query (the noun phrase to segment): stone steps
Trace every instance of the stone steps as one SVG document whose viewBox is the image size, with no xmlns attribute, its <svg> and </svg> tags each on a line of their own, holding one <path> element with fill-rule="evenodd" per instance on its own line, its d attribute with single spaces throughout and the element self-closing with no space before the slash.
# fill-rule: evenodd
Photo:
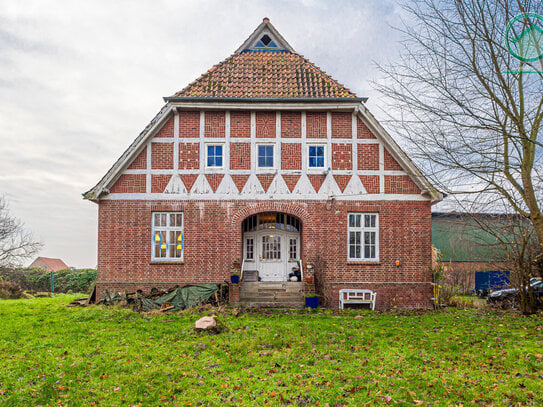
<svg viewBox="0 0 543 407">
<path fill-rule="evenodd" d="M 240 287 L 240 304 L 247 307 L 260 308 L 283 308 L 300 309 L 305 307 L 305 300 L 303 290 L 303 283 L 299 282 L 243 282 Z"/>
</svg>

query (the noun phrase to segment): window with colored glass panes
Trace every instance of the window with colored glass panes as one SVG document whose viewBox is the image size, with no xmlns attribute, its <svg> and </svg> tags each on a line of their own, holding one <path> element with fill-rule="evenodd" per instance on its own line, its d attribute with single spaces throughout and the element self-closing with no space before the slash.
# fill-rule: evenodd
<svg viewBox="0 0 543 407">
<path fill-rule="evenodd" d="M 184 225 L 183 213 L 175 212 L 156 212 L 152 214 L 152 260 L 173 260 L 180 261 L 183 259 L 184 239 L 183 229 Z"/>
<path fill-rule="evenodd" d="M 274 166 L 274 145 L 258 145 L 258 168 L 270 168 Z"/>
<path fill-rule="evenodd" d="M 308 166 L 310 168 L 325 168 L 325 147 L 322 145 L 309 145 L 308 148 L 308 161 L 309 159 Z"/>
<path fill-rule="evenodd" d="M 223 165 L 223 146 L 222 144 L 220 145 L 207 145 L 207 167 L 222 167 Z"/>
</svg>

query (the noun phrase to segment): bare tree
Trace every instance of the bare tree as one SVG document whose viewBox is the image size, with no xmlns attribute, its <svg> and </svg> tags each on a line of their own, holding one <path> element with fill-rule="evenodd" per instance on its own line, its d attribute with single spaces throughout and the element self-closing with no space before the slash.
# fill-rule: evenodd
<svg viewBox="0 0 543 407">
<path fill-rule="evenodd" d="M 542 174 L 543 170 L 543 60 L 525 61 L 513 55 L 511 46 L 524 33 L 534 32 L 533 26 L 543 24 L 535 14 L 543 15 L 543 3 L 539 0 L 466 0 L 409 0 L 405 6 L 408 18 L 401 30 L 406 37 L 404 51 L 396 64 L 380 67 L 385 79 L 375 84 L 389 102 L 390 124 L 397 133 L 405 137 L 407 146 L 436 187 L 449 194 L 461 194 L 463 202 L 482 203 L 488 208 L 492 208 L 493 201 L 505 198 L 509 206 L 532 224 L 540 246 L 539 252 L 543 252 Z M 515 18 L 519 13 L 535 13 L 524 18 Z M 537 49 L 539 45 L 535 37 L 532 42 Z"/>
<path fill-rule="evenodd" d="M 0 267 L 11 267 L 20 265 L 21 261 L 28 258 L 36 253 L 41 247 L 41 243 L 35 241 L 30 233 L 25 231 L 23 223 L 18 219 L 10 215 L 8 206 L 5 198 L 0 196 Z"/>
</svg>

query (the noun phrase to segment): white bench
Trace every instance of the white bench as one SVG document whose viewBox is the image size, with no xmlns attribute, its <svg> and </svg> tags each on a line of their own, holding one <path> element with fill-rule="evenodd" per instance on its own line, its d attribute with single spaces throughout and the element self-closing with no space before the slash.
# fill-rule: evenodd
<svg viewBox="0 0 543 407">
<path fill-rule="evenodd" d="M 341 289 L 339 292 L 340 309 L 344 309 L 344 305 L 349 304 L 369 304 L 372 310 L 374 310 L 376 301 L 376 297 L 377 293 L 371 290 L 367 289 Z"/>
</svg>

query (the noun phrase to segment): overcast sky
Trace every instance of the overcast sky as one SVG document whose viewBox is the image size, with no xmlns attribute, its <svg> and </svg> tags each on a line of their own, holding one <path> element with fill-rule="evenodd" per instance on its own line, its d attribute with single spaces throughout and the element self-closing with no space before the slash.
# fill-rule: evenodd
<svg viewBox="0 0 543 407">
<path fill-rule="evenodd" d="M 72 267 L 92 267 L 96 266 L 97 228 L 97 204 L 82 200 L 81 193 L 93 187 L 164 104 L 162 96 L 170 96 L 236 50 L 261 22 L 267 16 L 292 47 L 359 95 L 371 97 L 367 105 L 380 118 L 379 99 L 370 82 L 379 77 L 373 61 L 384 62 L 394 59 L 400 51 L 399 34 L 389 27 L 400 26 L 402 11 L 395 0 L 321 1 L 223 1 L 89 1 L 1 0 L 0 8 L 0 191 L 8 200 L 12 214 L 20 218 L 44 245 L 40 255 L 61 258 Z"/>
</svg>

